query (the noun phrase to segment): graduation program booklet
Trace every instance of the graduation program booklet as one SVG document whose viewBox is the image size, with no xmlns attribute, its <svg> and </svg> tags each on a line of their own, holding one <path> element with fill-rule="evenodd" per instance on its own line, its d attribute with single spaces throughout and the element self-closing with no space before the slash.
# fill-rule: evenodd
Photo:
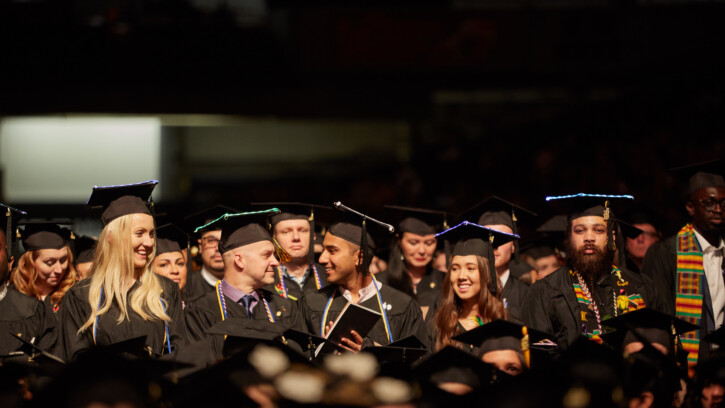
<svg viewBox="0 0 725 408">
<path fill-rule="evenodd" d="M 342 338 L 348 338 L 352 340 L 351 330 L 355 330 L 360 336 L 364 338 L 378 321 L 381 317 L 380 313 L 362 306 L 348 302 L 339 315 L 326 337 L 328 341 L 318 346 L 315 352 L 315 357 L 324 354 L 334 353 L 337 349 L 336 344 L 341 343 Z"/>
</svg>

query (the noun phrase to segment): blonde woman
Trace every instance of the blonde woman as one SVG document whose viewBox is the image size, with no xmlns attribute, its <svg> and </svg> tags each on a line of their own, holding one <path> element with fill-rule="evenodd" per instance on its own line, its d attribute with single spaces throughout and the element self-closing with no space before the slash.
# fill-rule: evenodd
<svg viewBox="0 0 725 408">
<path fill-rule="evenodd" d="M 69 229 L 61 228 L 59 224 L 51 221 L 44 222 L 26 222 L 22 234 L 22 242 L 26 252 L 19 258 L 17 266 L 13 271 L 10 277 L 10 282 L 20 292 L 44 302 L 57 317 L 62 298 L 76 281 L 76 274 L 73 264 L 73 258 L 69 243 L 71 233 Z"/>
<path fill-rule="evenodd" d="M 155 252 L 155 231 L 154 220 L 146 204 L 157 181 L 151 181 L 134 185 L 103 187 L 95 187 L 87 206 L 104 206 L 102 217 L 104 227 L 99 238 L 90 273 L 91 277 L 77 284 L 67 294 L 62 309 L 61 329 L 66 359 L 71 360 L 84 350 L 97 345 L 110 345 L 138 337 L 145 337 L 145 349 L 148 355 L 154 357 L 172 353 L 177 345 L 186 337 L 179 288 L 173 281 L 152 272 L 151 267 Z M 143 350 L 124 350 L 137 355 Z"/>
</svg>

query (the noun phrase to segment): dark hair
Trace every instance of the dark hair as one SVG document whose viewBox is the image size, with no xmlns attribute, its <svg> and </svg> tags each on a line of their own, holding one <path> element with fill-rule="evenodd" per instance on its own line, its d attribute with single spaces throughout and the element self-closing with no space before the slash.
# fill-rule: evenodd
<svg viewBox="0 0 725 408">
<path fill-rule="evenodd" d="M 405 266 L 405 261 L 402 259 L 403 255 L 397 239 L 391 245 L 390 254 L 388 262 L 388 266 L 386 270 L 386 274 L 388 279 L 388 285 L 412 297 L 415 296 L 412 286 L 412 282 L 409 275 L 406 271 Z"/>
<path fill-rule="evenodd" d="M 452 265 L 449 267 L 443 282 L 440 298 L 440 305 L 434 317 L 435 328 L 437 333 L 435 341 L 435 349 L 439 350 L 448 345 L 457 345 L 450 339 L 456 334 L 459 315 L 462 307 L 462 302 L 455 294 L 451 284 L 450 277 Z M 487 259 L 480 256 L 476 256 L 478 266 L 480 283 L 481 288 L 478 299 L 478 309 L 484 322 L 489 322 L 493 320 L 506 318 L 506 312 L 503 304 L 500 298 L 500 290 L 496 295 L 492 295 L 488 289 L 489 285 L 489 264 Z"/>
</svg>

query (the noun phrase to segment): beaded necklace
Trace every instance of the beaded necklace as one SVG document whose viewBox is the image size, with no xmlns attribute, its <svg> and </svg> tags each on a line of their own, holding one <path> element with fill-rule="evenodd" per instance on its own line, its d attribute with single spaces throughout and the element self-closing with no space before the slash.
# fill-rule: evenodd
<svg viewBox="0 0 725 408">
<path fill-rule="evenodd" d="M 221 281 L 219 280 L 216 284 L 216 292 L 221 313 L 223 322 L 228 317 L 225 299 L 223 293 Z M 271 323 L 276 323 L 270 307 L 266 299 L 262 296 L 260 296 L 261 300 L 265 307 L 268 319 Z"/>
</svg>

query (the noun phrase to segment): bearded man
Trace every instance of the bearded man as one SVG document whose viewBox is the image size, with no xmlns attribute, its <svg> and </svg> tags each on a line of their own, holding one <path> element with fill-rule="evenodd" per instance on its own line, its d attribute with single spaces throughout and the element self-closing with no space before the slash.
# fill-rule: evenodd
<svg viewBox="0 0 725 408">
<path fill-rule="evenodd" d="M 568 263 L 532 286 L 524 303 L 523 312 L 526 325 L 534 329 L 555 335 L 553 341 L 564 350 L 582 335 L 601 343 L 600 335 L 605 332 L 604 319 L 645 307 L 650 299 L 645 278 L 613 265 L 615 250 L 614 232 L 616 228 L 613 215 L 608 205 L 611 200 L 626 198 L 630 196 L 608 196 L 579 194 L 565 197 L 569 208 L 566 235 L 566 244 Z M 560 199 L 555 197 L 546 200 Z"/>
</svg>

